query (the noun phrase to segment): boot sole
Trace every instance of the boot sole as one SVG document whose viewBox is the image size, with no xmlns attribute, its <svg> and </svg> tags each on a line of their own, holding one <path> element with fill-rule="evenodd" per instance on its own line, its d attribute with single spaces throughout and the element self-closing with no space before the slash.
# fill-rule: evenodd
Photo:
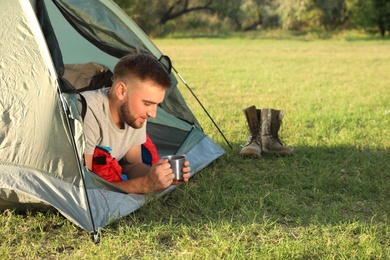
<svg viewBox="0 0 390 260">
<path fill-rule="evenodd" d="M 258 158 L 262 157 L 261 154 L 246 153 L 240 153 L 239 155 L 243 157 L 247 157 Z"/>
<path fill-rule="evenodd" d="M 261 151 L 267 154 L 274 154 L 278 156 L 292 156 L 293 154 L 292 150 L 291 152 L 282 153 L 284 152 L 281 153 L 276 151 L 275 151 L 264 149 Z"/>
</svg>

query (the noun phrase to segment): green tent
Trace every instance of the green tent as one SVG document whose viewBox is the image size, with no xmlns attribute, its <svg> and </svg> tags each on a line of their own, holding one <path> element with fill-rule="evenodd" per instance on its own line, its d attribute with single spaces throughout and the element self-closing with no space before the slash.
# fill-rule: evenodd
<svg viewBox="0 0 390 260">
<path fill-rule="evenodd" d="M 127 215 L 144 205 L 151 195 L 128 194 L 88 170 L 83 164 L 83 149 L 85 140 L 77 96 L 63 78 L 67 64 L 84 64 L 92 62 L 103 65 L 112 70 L 118 59 L 127 53 L 139 50 L 151 53 L 170 69 L 171 63 L 135 23 L 111 0 L 0 0 L 1 17 L 0 24 L 1 43 L 0 55 L 0 210 L 11 208 L 21 210 L 54 208 L 74 223 L 92 233 L 97 240 L 98 230 L 119 217 Z M 148 120 L 147 131 L 155 144 L 160 156 L 171 154 L 185 154 L 190 162 L 193 175 L 224 154 L 224 150 L 206 135 L 180 93 L 175 75 L 171 73 L 173 83 L 158 111 L 156 119 Z M 161 196 L 178 187 L 173 185 L 162 192 L 152 195 Z"/>
</svg>

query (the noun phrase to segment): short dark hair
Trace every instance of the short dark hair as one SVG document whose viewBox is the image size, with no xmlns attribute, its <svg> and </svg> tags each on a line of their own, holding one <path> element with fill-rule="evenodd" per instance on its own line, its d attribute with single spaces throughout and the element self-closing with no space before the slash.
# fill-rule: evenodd
<svg viewBox="0 0 390 260">
<path fill-rule="evenodd" d="M 157 83 L 165 88 L 170 88 L 172 84 L 170 76 L 163 64 L 156 59 L 153 55 L 146 53 L 130 53 L 120 59 L 114 68 L 113 79 L 126 81 L 126 78 L 131 77 L 136 77 L 142 80 L 151 80 Z"/>
</svg>

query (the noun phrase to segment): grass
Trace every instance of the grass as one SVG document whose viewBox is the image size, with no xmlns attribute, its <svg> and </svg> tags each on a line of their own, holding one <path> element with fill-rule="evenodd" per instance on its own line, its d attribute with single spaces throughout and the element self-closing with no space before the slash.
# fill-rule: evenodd
<svg viewBox="0 0 390 260">
<path fill-rule="evenodd" d="M 325 40 L 317 39 L 297 39 L 249 38 L 214 38 L 156 39 L 157 46 L 173 60 L 173 65 L 184 77 L 232 145 L 230 149 L 197 102 L 181 83 L 179 86 L 189 105 L 200 121 L 206 133 L 224 148 L 228 153 L 194 176 L 188 184 L 182 186 L 165 196 L 151 202 L 132 214 L 108 226 L 102 231 L 100 244 L 94 245 L 87 233 L 75 226 L 56 212 L 28 212 L 24 214 L 8 211 L 0 212 L 0 255 L 5 259 L 265 259 L 389 259 L 390 232 L 389 228 L 390 196 L 390 101 L 389 90 L 390 46 L 388 40 L 350 40 L 345 37 Z M 242 109 L 251 105 L 261 108 L 268 107 L 285 110 L 286 114 L 280 135 L 285 144 L 294 147 L 295 155 L 291 157 L 278 157 L 266 155 L 259 159 L 245 159 L 237 156 L 247 137 L 245 119 Z"/>
</svg>

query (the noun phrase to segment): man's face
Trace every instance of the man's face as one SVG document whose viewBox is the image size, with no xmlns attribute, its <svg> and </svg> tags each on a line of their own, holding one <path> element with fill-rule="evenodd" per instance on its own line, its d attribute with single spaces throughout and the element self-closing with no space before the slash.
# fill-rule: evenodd
<svg viewBox="0 0 390 260">
<path fill-rule="evenodd" d="M 165 89 L 160 86 L 149 80 L 141 81 L 137 80 L 132 82 L 133 86 L 128 90 L 126 99 L 120 108 L 121 118 L 125 123 L 132 127 L 136 129 L 141 128 L 146 121 L 150 117 L 155 118 L 157 111 L 157 105 L 163 101 L 165 93 Z"/>
</svg>

